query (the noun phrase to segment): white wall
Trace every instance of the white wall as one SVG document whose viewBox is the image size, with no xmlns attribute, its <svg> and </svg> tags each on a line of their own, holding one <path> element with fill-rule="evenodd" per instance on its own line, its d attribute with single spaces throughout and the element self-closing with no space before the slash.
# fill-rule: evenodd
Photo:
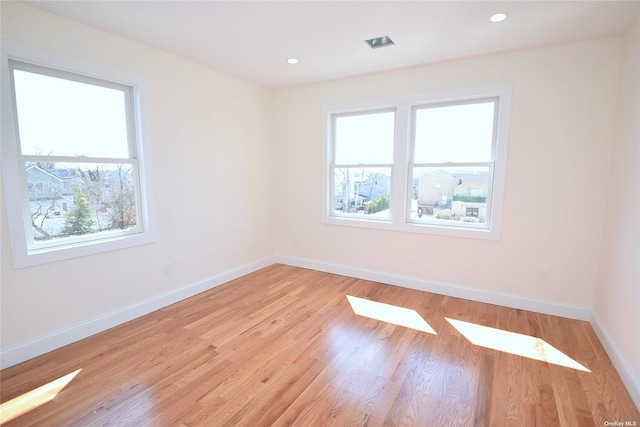
<svg viewBox="0 0 640 427">
<path fill-rule="evenodd" d="M 3 39 L 80 58 L 133 72 L 147 77 L 150 111 L 149 116 L 160 240 L 155 244 L 17 270 L 13 269 L 4 210 L 2 205 L 1 268 L 1 344 L 3 350 L 108 314 L 144 300 L 168 293 L 269 256 L 273 253 L 270 209 L 260 209 L 272 203 L 272 194 L 264 189 L 272 188 L 273 162 L 271 103 L 272 92 L 202 66 L 125 39 L 38 10 L 22 4 L 2 1 L 1 6 Z M 172 276 L 163 277 L 162 265 L 171 262 Z"/>
<path fill-rule="evenodd" d="M 417 279 L 586 307 L 590 307 L 595 287 L 605 213 L 610 152 L 614 130 L 621 42 L 617 38 L 523 51 L 372 75 L 278 91 L 275 96 L 276 186 L 287 190 L 279 193 L 279 214 L 278 253 L 286 257 L 410 277 Z M 321 116 L 323 106 L 424 92 L 501 83 L 513 83 L 512 106 L 502 232 L 499 242 L 347 227 L 321 224 L 322 129 Z M 538 268 L 550 271 L 548 283 L 536 283 Z"/>
<path fill-rule="evenodd" d="M 593 310 L 595 319 L 599 324 L 601 340 L 613 348 L 606 348 L 616 363 L 616 355 L 630 364 L 625 368 L 619 360 L 616 366 L 640 406 L 640 318 L 638 314 L 640 307 L 640 20 L 625 37 L 622 54 L 617 121 L 611 161 L 611 171 L 607 193 L 607 204 L 609 213 L 606 217 L 601 249 L 600 266 L 595 294 Z"/>
</svg>

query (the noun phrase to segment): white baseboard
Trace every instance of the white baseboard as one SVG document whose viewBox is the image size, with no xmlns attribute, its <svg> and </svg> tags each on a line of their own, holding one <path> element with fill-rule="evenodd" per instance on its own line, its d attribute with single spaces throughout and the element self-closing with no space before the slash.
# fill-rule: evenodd
<svg viewBox="0 0 640 427">
<path fill-rule="evenodd" d="M 579 320 L 590 321 L 591 307 L 552 301 L 536 299 L 512 294 L 469 287 L 460 285 L 434 281 L 341 265 L 288 256 L 275 256 L 275 262 L 289 265 L 342 275 L 429 292 L 481 302 L 564 317 Z"/>
<path fill-rule="evenodd" d="M 67 327 L 34 339 L 5 348 L 0 351 L 0 369 L 4 369 L 87 337 L 154 311 L 258 270 L 267 266 L 272 265 L 275 261 L 273 257 L 269 257 L 231 269 L 206 279 L 147 299 L 139 302 Z"/>
<path fill-rule="evenodd" d="M 637 404 L 640 399 L 640 388 L 638 378 L 620 353 L 615 343 L 596 315 L 587 307 L 558 302 L 534 299 L 506 293 L 483 290 L 454 284 L 439 282 L 336 264 L 288 256 L 276 256 L 265 258 L 224 272 L 199 282 L 191 284 L 70 326 L 34 339 L 0 350 L 0 370 L 9 367 L 136 318 L 258 270 L 274 263 L 278 263 L 342 275 L 429 292 L 509 307 L 581 320 L 590 321 Z"/>
<path fill-rule="evenodd" d="M 640 408 L 640 379 L 620 350 L 612 337 L 598 316 L 590 307 L 545 300 L 534 299 L 506 293 L 485 290 L 447 283 L 438 282 L 341 265 L 288 256 L 275 256 L 275 262 L 298 267 L 305 268 L 398 286 L 481 302 L 585 321 L 589 321 L 593 328 L 636 405 Z"/>
<path fill-rule="evenodd" d="M 4 369 L 131 320 L 248 274 L 275 263 L 283 264 L 341 275 L 450 296 L 580 320 L 590 321 L 597 335 L 637 406 L 640 407 L 640 378 L 622 354 L 615 342 L 597 314 L 589 307 L 551 301 L 528 298 L 517 295 L 485 290 L 447 283 L 439 282 L 336 264 L 288 256 L 273 256 L 237 267 L 206 279 L 139 302 L 22 343 L 0 350 L 0 369 Z"/>
<path fill-rule="evenodd" d="M 621 352 L 618 346 L 600 318 L 594 310 L 592 310 L 590 322 L 594 330 L 610 359 L 613 365 L 620 376 L 635 403 L 638 408 L 640 408 L 640 378 L 639 373 L 635 372 L 628 361 Z"/>
</svg>

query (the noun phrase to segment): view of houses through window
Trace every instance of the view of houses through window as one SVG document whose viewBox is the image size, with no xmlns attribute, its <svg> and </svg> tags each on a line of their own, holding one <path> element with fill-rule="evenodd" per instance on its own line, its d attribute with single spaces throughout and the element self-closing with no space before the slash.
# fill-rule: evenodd
<svg viewBox="0 0 640 427">
<path fill-rule="evenodd" d="M 478 168 L 425 167 L 415 169 L 414 187 L 410 217 L 412 220 L 425 219 L 456 221 L 462 221 L 468 223 L 485 223 L 487 216 L 487 209 L 488 189 L 490 176 L 488 167 Z"/>
<path fill-rule="evenodd" d="M 101 238 L 110 235 L 135 231 L 138 224 L 137 189 L 138 174 L 134 140 L 131 90 L 128 86 L 23 63 L 13 62 L 12 72 L 20 148 L 19 160 L 24 171 L 30 216 L 25 218 L 26 229 L 30 229 L 32 244 L 51 243 L 78 236 Z"/>
<path fill-rule="evenodd" d="M 27 162 L 26 169 L 29 196 L 30 216 L 34 240 L 42 241 L 60 237 L 64 237 L 131 228 L 136 225 L 135 192 L 131 165 L 91 164 L 59 164 L 48 162 Z"/>
<path fill-rule="evenodd" d="M 335 168 L 335 179 L 336 187 L 334 209 L 343 213 L 362 214 L 374 215 L 378 217 L 384 218 L 389 216 L 390 182 L 390 168 L 376 168 L 357 167 L 353 168 Z"/>
<path fill-rule="evenodd" d="M 415 168 L 414 173 L 409 220 L 437 220 L 460 221 L 468 223 L 484 223 L 487 215 L 488 186 L 490 177 L 489 168 Z M 336 172 L 335 182 L 337 183 L 335 192 L 334 209 L 340 212 L 362 215 L 370 215 L 377 218 L 388 218 L 390 209 L 389 203 L 390 195 L 390 169 L 346 168 L 338 168 Z"/>
<path fill-rule="evenodd" d="M 399 179 L 406 182 L 406 205 L 404 213 L 396 213 L 398 218 L 404 217 L 407 223 L 438 225 L 451 225 L 470 228 L 489 228 L 496 150 L 499 97 L 489 96 L 461 100 L 425 103 L 406 108 L 409 133 L 405 141 L 398 137 L 396 130 L 396 109 L 362 111 L 336 114 L 332 118 L 332 173 L 331 216 L 391 221 L 392 198 L 403 196 L 392 186 L 392 180 Z M 406 163 L 397 161 L 394 156 L 398 147 L 406 153 Z"/>
<path fill-rule="evenodd" d="M 393 162 L 395 115 L 395 111 L 384 110 L 334 116 L 334 165 L 333 169 L 334 197 L 333 210 L 342 214 L 365 214 L 384 219 L 389 217 L 391 167 Z"/>
</svg>

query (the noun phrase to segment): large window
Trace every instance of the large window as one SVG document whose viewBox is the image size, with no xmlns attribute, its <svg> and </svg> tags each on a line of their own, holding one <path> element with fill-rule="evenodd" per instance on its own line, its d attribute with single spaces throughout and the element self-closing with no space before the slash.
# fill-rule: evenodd
<svg viewBox="0 0 640 427">
<path fill-rule="evenodd" d="M 333 117 L 334 162 L 331 167 L 333 183 L 332 213 L 337 216 L 348 216 L 365 217 L 385 220 L 390 218 L 389 213 L 391 174 L 393 159 L 395 111 L 374 111 L 361 114 L 353 114 L 337 115 Z"/>
<path fill-rule="evenodd" d="M 122 82 L 121 78 L 94 77 L 96 68 L 108 74 L 102 66 L 88 70 L 86 64 L 79 64 L 73 72 L 53 66 L 43 66 L 7 55 L 3 59 L 3 68 L 9 88 L 3 87 L 3 108 L 9 107 L 11 114 L 3 116 L 3 128 L 10 127 L 11 131 L 3 134 L 3 177 L 15 267 L 31 265 L 149 242 L 155 240 L 150 212 L 149 172 L 145 174 L 141 155 L 143 151 L 140 106 L 140 85 L 132 81 Z"/>
<path fill-rule="evenodd" d="M 498 97 L 413 106 L 412 123 L 413 127 L 412 142 L 413 156 L 410 168 L 411 182 L 416 189 L 408 215 L 408 221 L 437 225 L 488 228 L 489 226 L 493 172 L 496 129 L 496 114 L 498 110 Z M 441 185 L 433 187 L 434 180 Z M 478 214 L 466 215 L 470 211 Z"/>
<path fill-rule="evenodd" d="M 419 95 L 398 99 L 327 108 L 326 112 L 327 134 L 327 195 L 323 218 L 326 223 L 494 239 L 499 238 L 506 158 L 506 150 L 510 101 L 510 85 Z"/>
</svg>

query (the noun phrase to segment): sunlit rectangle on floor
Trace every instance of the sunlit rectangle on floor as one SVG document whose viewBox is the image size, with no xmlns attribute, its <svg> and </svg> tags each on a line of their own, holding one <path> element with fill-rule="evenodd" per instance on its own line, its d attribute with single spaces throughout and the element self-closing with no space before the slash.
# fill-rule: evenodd
<svg viewBox="0 0 640 427">
<path fill-rule="evenodd" d="M 527 335 L 507 331 L 449 318 L 445 318 L 449 323 L 471 342 L 476 345 L 504 352 L 550 363 L 587 372 L 592 372 L 542 339 Z"/>
<path fill-rule="evenodd" d="M 46 403 L 54 399 L 58 394 L 82 369 L 78 370 L 52 381 L 44 385 L 15 398 L 0 405 L 0 424 L 5 423 Z"/>
<path fill-rule="evenodd" d="M 414 310 L 393 305 L 373 301 L 348 295 L 346 296 L 355 314 L 377 320 L 383 321 L 389 323 L 414 329 L 436 335 L 436 333 L 430 325 Z"/>
</svg>

